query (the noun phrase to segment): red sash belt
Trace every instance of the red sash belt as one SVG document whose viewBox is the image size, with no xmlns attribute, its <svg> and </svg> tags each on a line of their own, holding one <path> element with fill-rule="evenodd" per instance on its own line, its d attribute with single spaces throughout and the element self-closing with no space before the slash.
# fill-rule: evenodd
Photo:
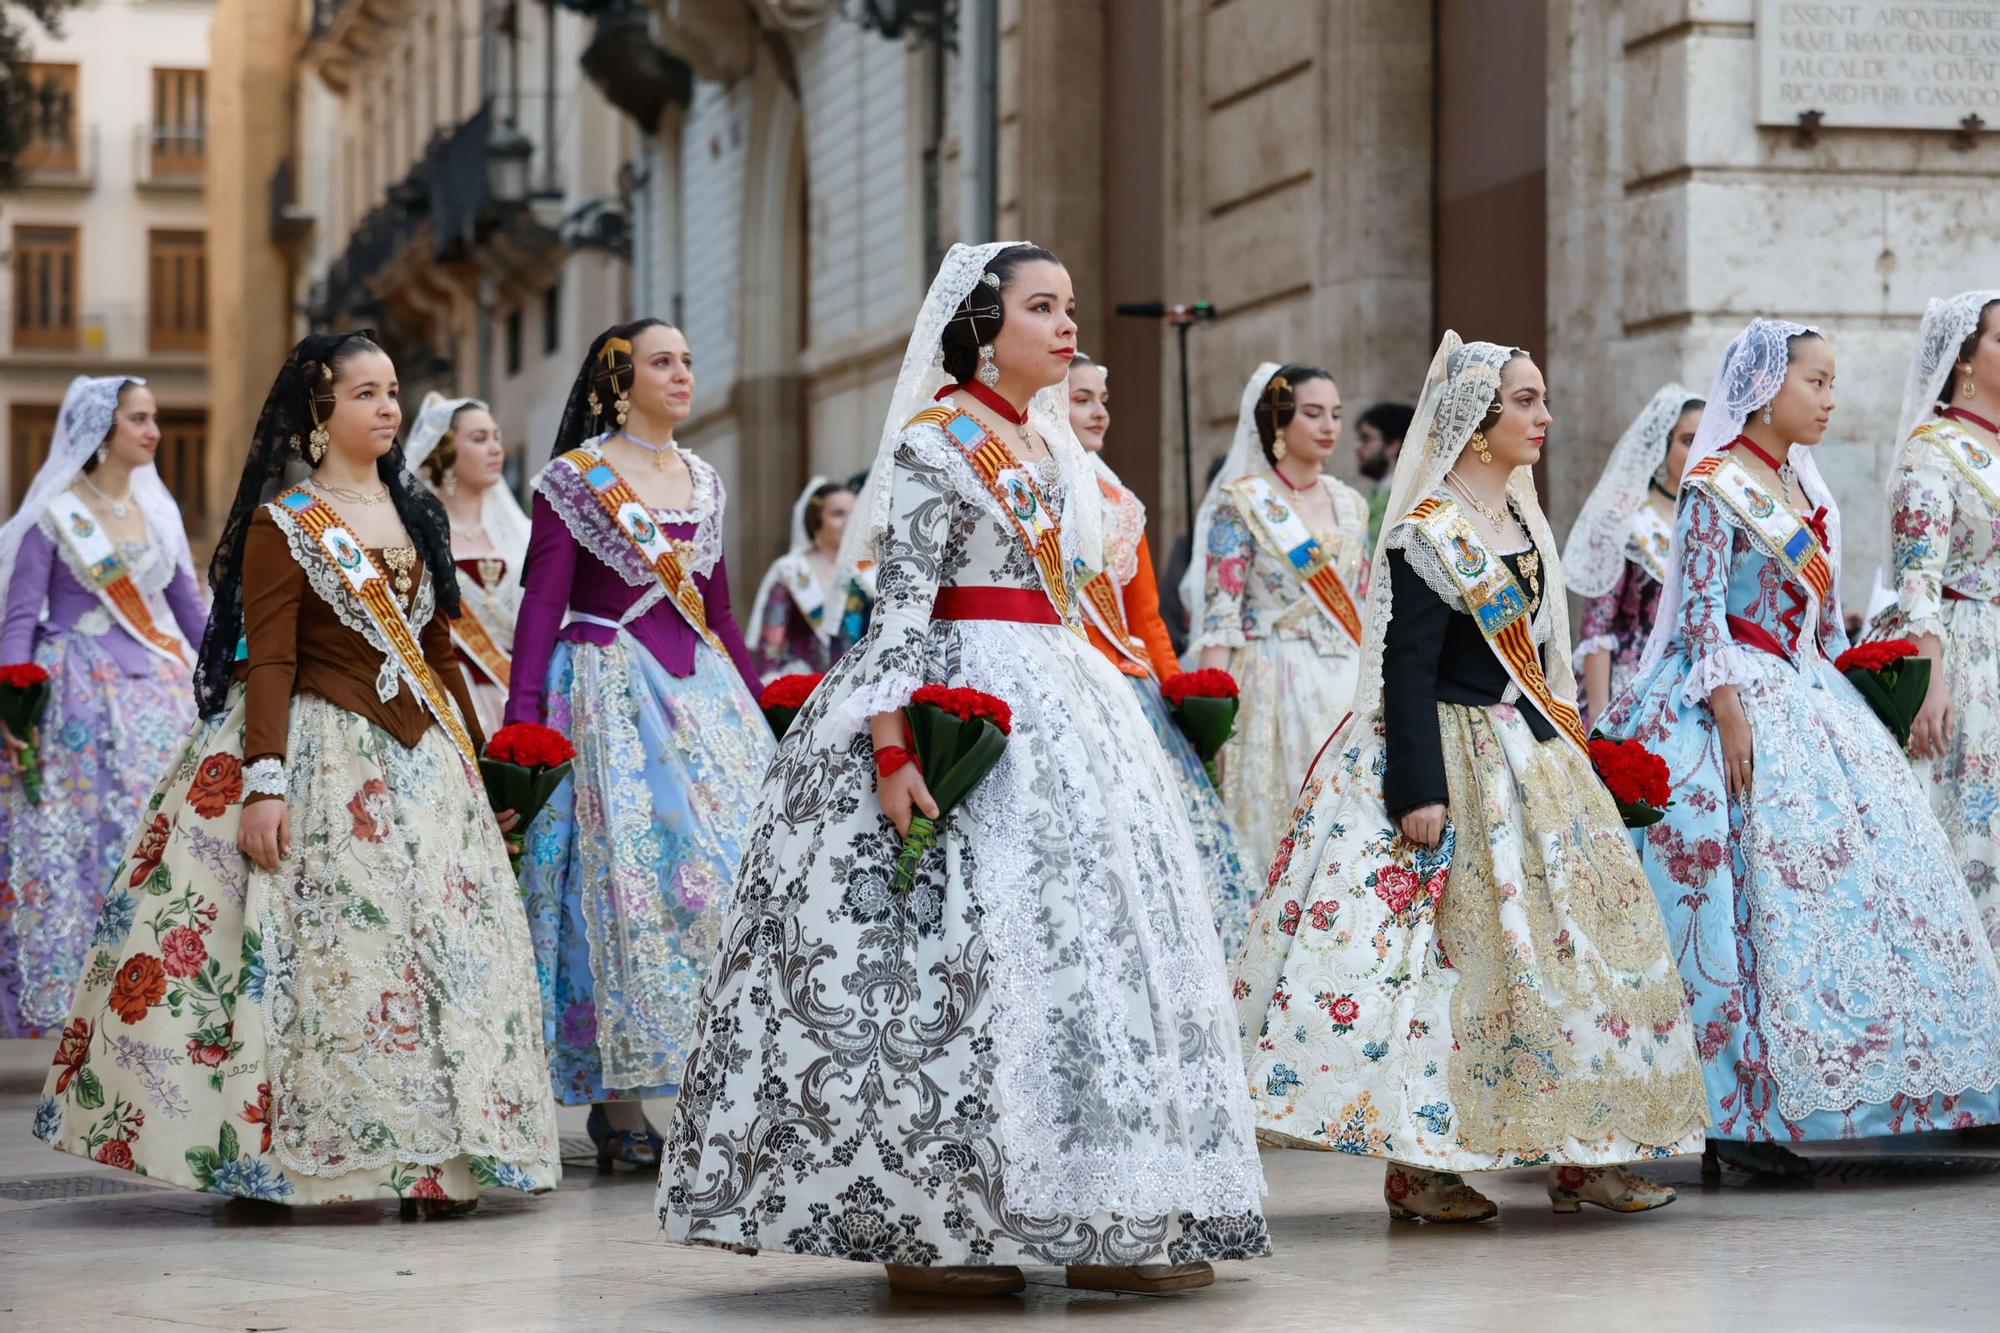
<svg viewBox="0 0 2000 1333">
<path fill-rule="evenodd" d="M 1943 590 L 1943 597 L 1947 600 L 2000 604 L 2000 598 L 1979 598 L 1946 586 Z"/>
<path fill-rule="evenodd" d="M 1732 637 L 1738 644 L 1759 650 L 1789 661 L 1791 656 L 1778 639 L 1761 625 L 1747 619 L 1731 614 L 1725 618 Z"/>
<path fill-rule="evenodd" d="M 932 609 L 932 618 L 940 620 L 989 620 L 1034 624 L 1059 625 L 1063 622 L 1043 590 L 1005 587 L 955 587 L 939 588 Z"/>
</svg>

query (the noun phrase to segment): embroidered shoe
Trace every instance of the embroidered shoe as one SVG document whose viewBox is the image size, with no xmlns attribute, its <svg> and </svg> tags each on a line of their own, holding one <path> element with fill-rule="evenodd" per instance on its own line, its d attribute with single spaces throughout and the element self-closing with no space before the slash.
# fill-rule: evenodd
<svg viewBox="0 0 2000 1333">
<path fill-rule="evenodd" d="M 1498 1214 L 1497 1206 L 1471 1186 L 1457 1173 L 1424 1169 L 1390 1161 L 1385 1177 L 1384 1194 L 1392 1219 L 1441 1223 L 1463 1223 L 1489 1220 Z"/>
<path fill-rule="evenodd" d="M 1556 1213 L 1577 1213 L 1584 1202 L 1620 1213 L 1647 1211 L 1673 1202 L 1677 1196 L 1675 1189 L 1651 1181 L 1620 1166 L 1589 1168 L 1571 1165 L 1549 1167 L 1546 1190 Z"/>
</svg>

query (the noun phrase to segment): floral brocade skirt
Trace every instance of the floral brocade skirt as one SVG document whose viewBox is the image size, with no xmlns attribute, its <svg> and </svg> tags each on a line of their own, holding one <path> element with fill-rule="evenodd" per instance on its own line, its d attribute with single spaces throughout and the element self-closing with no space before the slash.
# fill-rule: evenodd
<svg viewBox="0 0 2000 1333">
<path fill-rule="evenodd" d="M 1715 1139 L 1818 1141 L 2000 1123 L 2000 972 L 1950 843 L 1903 751 L 1856 691 L 1823 657 L 1800 666 L 1764 652 L 1741 650 L 1742 678 L 1734 681 L 1753 741 L 1752 794 L 1747 802 L 1726 795 L 1717 725 L 1705 700 L 1686 703 L 1689 661 L 1677 642 L 1606 718 L 1606 733 L 1639 738 L 1668 762 L 1675 800 L 1663 820 L 1645 830 L 1643 855 L 1687 992 L 1711 1099 Z"/>
<path fill-rule="evenodd" d="M 1166 755 L 1178 787 L 1200 861 L 1225 961 L 1234 957 L 1242 945 L 1260 881 L 1260 867 L 1246 867 L 1221 800 L 1191 742 L 1176 723 L 1157 682 L 1146 676 L 1128 677 L 1145 716 Z"/>
<path fill-rule="evenodd" d="M 42 640 L 34 659 L 51 674 L 51 696 L 38 736 L 42 788 L 40 804 L 31 804 L 15 771 L 0 771 L 0 1037 L 33 1037 L 60 1029 L 69 1008 L 100 912 L 105 885 L 132 837 L 146 802 L 195 720 L 189 672 L 150 653 L 146 675 L 128 676 L 97 637 L 71 632 Z"/>
<path fill-rule="evenodd" d="M 1228 668 L 1239 682 L 1241 700 L 1235 733 L 1220 753 L 1223 805 L 1243 858 L 1259 883 L 1271 862 L 1307 774 L 1328 733 L 1340 723 L 1350 705 L 1359 670 L 1359 655 L 1329 656 L 1320 652 L 1309 639 L 1277 634 L 1251 641 L 1233 652 Z"/>
<path fill-rule="evenodd" d="M 573 772 L 538 816 L 527 834 L 522 886 L 535 943 L 555 1096 L 566 1104 L 674 1094 L 696 1041 L 701 991 L 717 945 L 719 924 L 775 743 L 769 725 L 729 659 L 702 645 L 689 678 L 673 677 L 628 633 L 607 645 L 559 641 L 548 674 L 548 723 L 568 735 L 577 749 Z"/>
<path fill-rule="evenodd" d="M 1379 715 L 1356 720 L 1334 738 L 1305 789 L 1258 906 L 1234 986 L 1260 1137 L 1272 1144 L 1377 1156 L 1435 1169 L 1473 1171 L 1549 1163 L 1599 1166 L 1698 1150 L 1707 1113 L 1701 1073 L 1661 919 L 1615 806 L 1584 757 L 1560 738 L 1539 743 L 1516 708 L 1439 704 L 1451 812 L 1446 841 L 1436 851 L 1414 847 L 1397 833 L 1383 803 L 1384 744 Z"/>
<path fill-rule="evenodd" d="M 532 950 L 500 835 L 479 781 L 440 728 L 407 749 L 363 718 L 310 695 L 293 698 L 288 738 L 290 854 L 267 873 L 237 852 L 244 715 L 240 688 L 226 714 L 197 726 L 146 807 L 145 825 L 113 877 L 83 980 L 35 1118 L 35 1133 L 55 1148 L 195 1190 L 291 1205 L 387 1198 L 471 1199 L 486 1185 L 538 1192 L 554 1187 L 560 1173 L 554 1105 L 548 1089 Z"/>
</svg>

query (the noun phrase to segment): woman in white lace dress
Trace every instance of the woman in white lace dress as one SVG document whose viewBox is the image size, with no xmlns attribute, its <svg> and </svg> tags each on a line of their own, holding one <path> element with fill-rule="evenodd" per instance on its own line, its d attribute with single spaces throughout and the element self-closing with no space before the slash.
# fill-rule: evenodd
<svg viewBox="0 0 2000 1333">
<path fill-rule="evenodd" d="M 1024 245 L 954 246 L 935 280 L 913 333 L 874 467 L 842 553 L 842 568 L 875 558 L 880 599 L 865 638 L 835 666 L 785 738 L 765 782 L 704 1000 L 703 1041 L 690 1063 L 663 1162 L 658 1214 L 672 1241 L 883 1262 L 897 1287 L 979 1293 L 1019 1290 L 1019 1264 L 1067 1265 L 1072 1285 L 1155 1292 L 1208 1283 L 1210 1259 L 1258 1257 L 1270 1246 L 1257 1201 L 1263 1186 L 1204 878 L 1172 774 L 1128 685 L 1083 636 L 1070 570 L 1077 553 L 1098 550 L 1094 477 L 1068 426 L 1059 390 L 1075 346 L 1068 275 L 1050 254 Z M 1012 732 L 1000 763 L 951 816 L 908 894 L 890 888 L 892 861 L 913 809 L 935 813 L 920 771 L 905 761 L 900 707 L 925 683 L 981 689 L 1012 708 Z"/>
<path fill-rule="evenodd" d="M 1358 670 L 1368 558 L 1366 498 L 1324 470 L 1341 437 L 1341 401 L 1332 377 L 1313 366 L 1265 364 L 1246 383 L 1232 447 L 1200 508 L 1193 540 L 1196 558 L 1181 586 L 1200 667 L 1230 670 L 1242 690 L 1236 733 L 1221 754 L 1223 803 L 1247 864 L 1268 866 L 1315 752 L 1348 708 Z"/>
</svg>

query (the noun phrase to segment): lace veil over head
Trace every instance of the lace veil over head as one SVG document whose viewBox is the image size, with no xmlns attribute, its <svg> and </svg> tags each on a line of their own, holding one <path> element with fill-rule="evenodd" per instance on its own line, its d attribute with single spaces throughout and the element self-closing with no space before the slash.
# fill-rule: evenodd
<svg viewBox="0 0 2000 1333">
<path fill-rule="evenodd" d="M 1611 452 L 1602 475 L 1581 508 L 1562 553 L 1568 590 L 1586 598 L 1598 598 L 1612 591 L 1621 576 L 1634 513 L 1644 503 L 1651 482 L 1668 455 L 1671 438 L 1684 404 L 1698 396 L 1677 381 L 1662 386 L 1626 429 Z"/>
<path fill-rule="evenodd" d="M 1898 419 L 1899 464 L 1910 460 L 1910 434 L 1932 415 L 1956 365 L 1959 348 L 1979 328 L 1985 305 L 2000 300 L 2000 290 L 1976 290 L 1963 292 L 1949 299 L 1930 299 L 1920 325 L 1918 340 L 1906 382 Z"/>
<path fill-rule="evenodd" d="M 812 547 L 812 537 L 807 533 L 806 516 L 813 493 L 832 479 L 815 473 L 800 493 L 792 507 L 787 558 L 803 556 Z M 780 574 L 783 558 L 766 569 L 753 603 L 747 633 L 753 642 L 760 633 L 765 611 L 772 591 Z"/>
<path fill-rule="evenodd" d="M 1466 343 L 1453 331 L 1446 332 L 1435 354 L 1398 461 L 1371 568 L 1361 665 L 1352 712 L 1355 719 L 1367 719 L 1381 709 L 1384 647 L 1393 612 L 1392 580 L 1385 562 L 1388 550 L 1408 550 L 1417 537 L 1403 522 L 1421 501 L 1446 487 L 1446 478 L 1499 396 L 1505 366 L 1517 356 L 1526 356 L 1520 349 L 1482 341 Z M 1544 572 L 1543 614 L 1549 619 L 1544 674 L 1556 696 L 1574 701 L 1576 688 L 1569 655 L 1570 631 L 1562 568 L 1552 530 L 1540 506 L 1530 466 L 1515 468 L 1506 488 L 1541 556 Z"/>
<path fill-rule="evenodd" d="M 1246 382 L 1231 443 L 1220 468 L 1207 490 L 1197 513 L 1191 541 L 1189 563 L 1180 587 L 1182 605 L 1188 610 L 1190 631 L 1189 652 L 1198 652 L 1203 645 L 1208 546 L 1214 518 L 1225 487 L 1267 466 L 1255 419 L 1255 409 L 1272 376 L 1281 368 L 1281 363 L 1268 361 L 1260 363 Z"/>
<path fill-rule="evenodd" d="M 895 451 L 904 426 L 919 412 L 932 405 L 936 394 L 953 381 L 943 367 L 942 335 L 952 317 L 998 255 L 1029 242 L 1007 241 L 973 245 L 957 243 L 947 252 L 919 310 L 897 380 L 868 479 L 845 534 L 837 562 L 836 586 L 844 586 L 864 561 L 879 562 L 881 542 L 889 524 Z M 1094 473 L 1069 424 L 1067 396 L 1062 380 L 1035 393 L 1029 405 L 1029 425 L 1045 441 L 1061 471 L 1064 502 L 1060 520 L 1068 550 L 1093 554 L 1101 549 Z"/>
<path fill-rule="evenodd" d="M 481 524 L 493 546 L 508 563 L 508 584 L 520 582 L 532 524 L 509 486 L 503 480 L 488 488 L 482 497 Z M 421 468 L 451 430 L 456 414 L 467 406 L 491 412 L 485 401 L 470 397 L 447 398 L 434 390 L 425 396 L 404 447 L 404 463 L 412 477 L 431 485 Z"/>
<path fill-rule="evenodd" d="M 87 461 L 105 442 L 115 422 L 120 394 L 127 385 L 145 385 L 145 379 L 129 376 L 77 377 L 71 382 L 60 409 L 48 457 L 30 485 L 17 511 L 0 530 L 0 591 L 10 586 L 21 543 L 58 497 L 77 482 Z M 132 472 L 132 495 L 145 517 L 151 533 L 178 566 L 193 576 L 195 571 L 179 508 L 152 463 Z"/>
<path fill-rule="evenodd" d="M 1821 336 L 1817 328 L 1789 321 L 1755 318 L 1730 341 L 1718 366 L 1682 475 L 1682 482 L 1703 460 L 1727 447 L 1741 434 L 1750 417 L 1773 401 L 1784 384 L 1791 361 L 1791 340 L 1804 335 Z M 1643 678 L 1654 670 L 1677 629 L 1682 599 L 1680 570 L 1684 545 L 1678 525 L 1667 565 L 1669 572 L 1647 647 L 1636 677 Z M 1794 447 L 1788 459 L 1811 504 L 1825 507 L 1831 548 L 1828 553 L 1835 575 L 1834 600 L 1837 611 L 1840 594 L 1840 515 L 1831 493 L 1807 447 Z"/>
</svg>

